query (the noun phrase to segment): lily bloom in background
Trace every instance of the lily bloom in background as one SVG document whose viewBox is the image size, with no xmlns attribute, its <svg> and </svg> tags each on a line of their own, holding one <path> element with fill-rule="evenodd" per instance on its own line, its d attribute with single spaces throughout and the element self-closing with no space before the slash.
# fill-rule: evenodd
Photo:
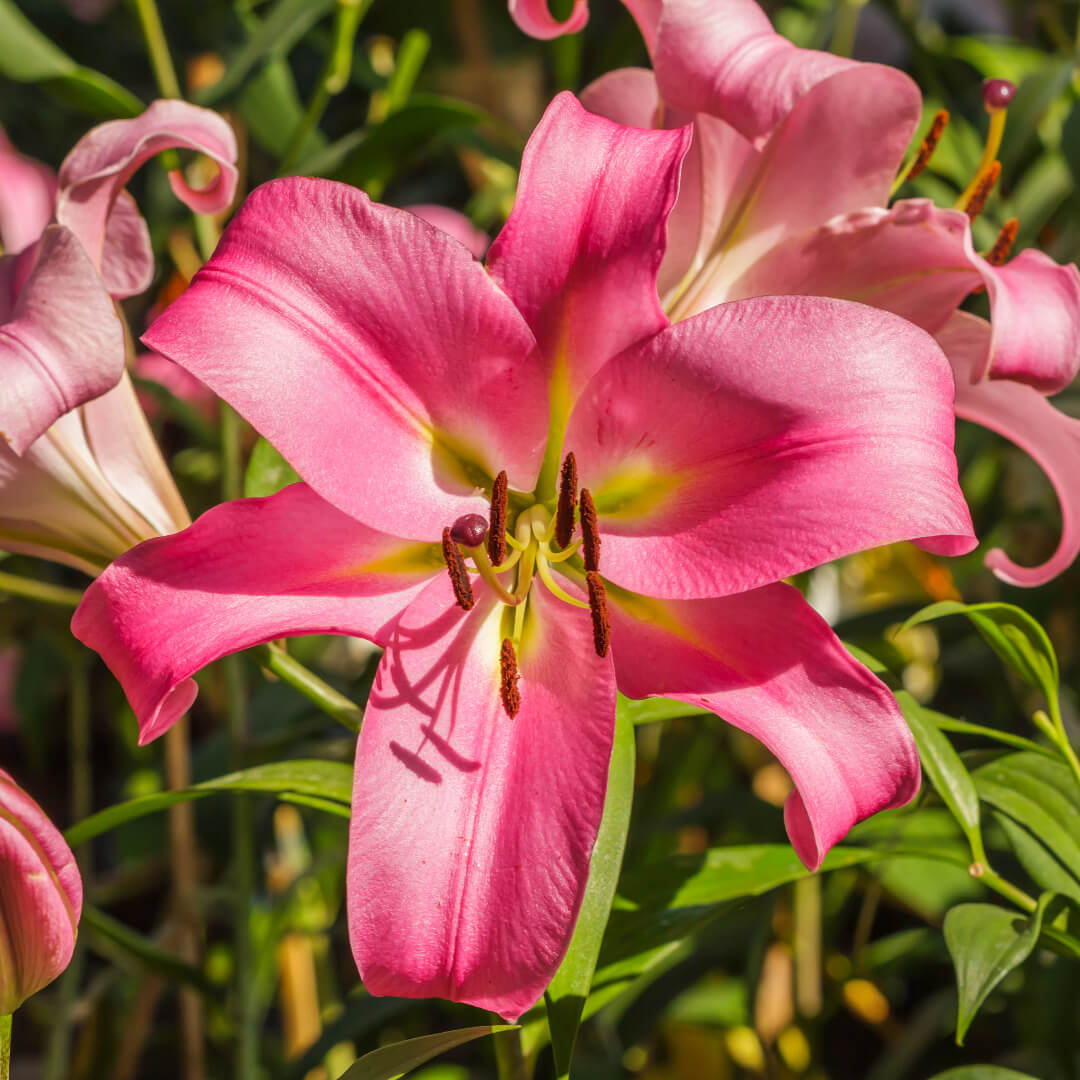
<svg viewBox="0 0 1080 1080">
<path fill-rule="evenodd" d="M 236 145 L 230 126 L 217 114 L 176 101 L 158 101 L 137 118 L 110 122 L 94 128 L 75 145 L 55 179 L 46 167 L 16 154 L 6 141 L 0 148 L 0 239 L 6 253 L 0 260 L 0 362 L 5 388 L 0 411 L 0 548 L 54 559 L 93 574 L 141 539 L 183 528 L 190 521 L 136 401 L 127 373 L 124 327 L 112 300 L 142 292 L 151 282 L 154 261 L 147 226 L 123 186 L 140 165 L 165 148 L 185 147 L 217 160 L 220 174 L 208 188 L 194 192 L 177 172 L 170 175 L 173 190 L 190 207 L 203 213 L 223 209 L 234 198 Z"/>
<path fill-rule="evenodd" d="M 895 316 L 843 301 L 784 297 L 724 305 L 672 327 L 658 305 L 656 278 L 689 130 L 642 132 L 590 115 L 567 93 L 553 101 L 525 150 L 517 203 L 482 267 L 463 246 L 411 214 L 375 204 L 353 187 L 310 178 L 273 181 L 251 194 L 207 264 L 144 340 L 197 375 L 273 441 L 305 481 L 271 497 L 222 504 L 179 535 L 147 542 L 114 563 L 89 589 L 72 623 L 75 636 L 99 651 L 124 686 L 146 741 L 160 735 L 194 700 L 192 674 L 219 656 L 284 635 L 332 632 L 363 636 L 386 648 L 358 738 L 348 877 L 349 925 L 354 956 L 369 992 L 467 1001 L 515 1018 L 537 1000 L 562 958 L 574 927 L 602 814 L 617 694 L 670 696 L 709 708 L 766 743 L 795 780 L 785 819 L 799 856 L 812 868 L 857 819 L 911 799 L 920 783 L 917 753 L 891 693 L 846 652 L 827 625 L 782 578 L 844 553 L 908 536 L 937 552 L 966 552 L 974 543 L 952 452 L 952 377 L 930 336 Z"/>
<path fill-rule="evenodd" d="M 1027 249 L 1006 263 L 1017 222 L 1008 223 L 986 257 L 975 252 L 970 229 L 1001 171 L 995 157 L 1013 87 L 995 79 L 983 87 L 991 132 L 979 167 L 955 208 L 939 208 L 926 198 L 887 201 L 901 181 L 924 164 L 944 128 L 945 116 L 938 119 L 918 154 L 901 170 L 901 162 L 921 116 L 921 96 L 915 83 L 899 70 L 797 48 L 778 35 L 754 0 L 665 0 L 632 8 L 654 59 L 655 72 L 629 68 L 604 75 L 582 94 L 587 107 L 616 121 L 643 127 L 672 127 L 693 121 L 694 143 L 685 163 L 679 199 L 670 219 L 669 249 L 659 279 L 666 312 L 677 321 L 732 299 L 783 294 L 834 296 L 856 300 L 895 312 L 937 335 L 972 290 L 987 290 L 993 320 L 979 337 L 984 351 L 972 357 L 970 333 L 963 357 L 946 348 L 958 379 L 957 415 L 993 428 L 1026 449 L 1035 444 L 1062 502 L 1065 527 L 1057 553 L 1041 567 L 1020 568 L 1001 551 L 989 552 L 986 564 L 1011 584 L 1040 585 L 1065 569 L 1080 552 L 1080 484 L 1075 481 L 1075 455 L 1060 451 L 1075 444 L 1074 421 L 1043 400 L 1038 406 L 1019 383 L 1047 396 L 1069 384 L 1080 365 L 1080 274 L 1074 265 L 1061 266 L 1039 251 Z M 1002 380 L 1027 407 L 1003 407 L 1008 396 L 990 384 Z"/>
<path fill-rule="evenodd" d="M 69 964 L 73 953 L 82 906 L 82 881 L 73 855 L 64 838 L 33 799 L 15 783 L 9 774 L 0 769 L 0 944 L 0 1016 L 10 1015 L 29 997 L 53 981 Z"/>
</svg>

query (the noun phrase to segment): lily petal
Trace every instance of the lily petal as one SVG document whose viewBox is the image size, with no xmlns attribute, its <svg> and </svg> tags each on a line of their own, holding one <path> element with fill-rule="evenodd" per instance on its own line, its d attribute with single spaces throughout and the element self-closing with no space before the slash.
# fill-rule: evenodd
<svg viewBox="0 0 1080 1080">
<path fill-rule="evenodd" d="M 571 418 L 566 442 L 595 501 L 604 538 L 600 570 L 620 585 L 653 596 L 689 598 L 727 595 L 772 582 L 851 552 L 904 539 L 917 539 L 931 551 L 953 554 L 971 550 L 976 543 L 955 472 L 952 373 L 931 337 L 895 315 L 842 301 L 802 297 L 765 297 L 726 304 L 673 327 L 611 361 L 591 382 Z"/>
<path fill-rule="evenodd" d="M 1063 529 L 1059 546 L 1052 557 L 1037 567 L 1020 567 L 999 548 L 987 553 L 985 563 L 999 578 L 1014 586 L 1035 587 L 1049 582 L 1070 567 L 1080 552 L 1080 421 L 1061 412 L 1033 388 L 1019 383 L 994 379 L 973 383 L 971 378 L 979 370 L 988 347 L 991 329 L 983 319 L 958 311 L 937 336 L 956 373 L 956 416 L 996 431 L 1031 455 L 1045 471 L 1058 495 L 1062 510 Z"/>
<path fill-rule="evenodd" d="M 776 584 L 721 599 L 662 602 L 609 589 L 613 655 L 619 689 L 630 697 L 665 696 L 709 709 L 762 742 L 782 763 L 796 785 L 785 806 L 785 822 L 796 853 L 809 869 L 818 869 L 827 852 L 853 825 L 878 811 L 908 803 L 920 788 L 920 767 L 914 741 L 890 691 L 847 652 L 834 633 L 792 586 Z"/>
<path fill-rule="evenodd" d="M 489 235 L 474 225 L 465 214 L 438 204 L 413 204 L 403 208 L 438 228 L 464 245 L 476 259 L 482 259 L 490 243 Z"/>
<path fill-rule="evenodd" d="M 538 39 L 551 39 L 566 34 L 575 33 L 583 29 L 588 20 L 589 13 L 587 0 L 575 0 L 572 11 L 566 19 L 561 21 L 557 20 L 551 15 L 548 0 L 509 0 L 509 13 L 522 31 Z"/>
<path fill-rule="evenodd" d="M 445 578 L 423 591 L 388 633 L 387 648 L 368 703 L 357 749 L 347 887 L 350 939 L 364 985 L 370 993 L 464 1001 L 515 1019 L 538 999 L 565 954 L 579 910 L 603 806 L 614 726 L 615 686 L 611 663 L 594 655 L 589 613 L 563 605 L 538 587 L 529 596 L 529 619 L 519 660 L 521 707 L 513 720 L 504 713 L 499 697 L 502 609 L 484 587 L 469 614 L 457 608 Z"/>
<path fill-rule="evenodd" d="M 621 126 L 585 111 L 570 93 L 556 96 L 526 146 L 514 211 L 493 244 L 487 260 L 489 272 L 525 316 L 557 377 L 567 379 L 571 391 L 578 389 L 607 358 L 668 325 L 657 295 L 657 275 L 665 250 L 665 221 L 677 195 L 680 164 L 692 138 L 689 128 L 672 131 L 647 131 Z"/>
<path fill-rule="evenodd" d="M 875 67 L 818 51 L 798 48 L 774 31 L 768 17 L 754 0 L 664 0 L 653 64 L 665 101 L 689 112 L 707 112 L 726 121 L 751 140 L 763 141 L 809 89 L 836 73 Z M 870 84 L 864 94 L 851 99 L 852 113 L 869 101 Z"/>
<path fill-rule="evenodd" d="M 82 906 L 82 882 L 74 856 L 58 830 L 34 800 L 16 784 L 9 774 L 0 768 L 0 1015 L 10 1015 L 30 996 L 51 982 L 67 967 L 73 953 Z"/>
<path fill-rule="evenodd" d="M 163 150 L 183 147 L 206 155 L 216 162 L 220 173 L 206 189 L 192 190 L 178 171 L 170 172 L 170 183 L 176 196 L 197 213 L 214 213 L 226 207 L 234 197 L 238 174 L 236 166 L 237 148 L 235 136 L 227 122 L 218 114 L 177 100 L 160 100 L 153 103 L 137 118 L 106 122 L 94 128 L 77 143 L 61 165 L 55 219 L 73 230 L 108 281 L 129 284 L 138 280 L 147 259 L 146 249 L 135 250 L 128 245 L 107 244 L 108 219 L 125 184 L 142 164 Z"/>
<path fill-rule="evenodd" d="M 219 657 L 283 636 L 336 632 L 378 640 L 383 626 L 435 572 L 444 571 L 439 545 L 413 545 L 370 529 L 326 503 L 307 486 L 298 483 L 268 498 L 238 500 L 214 507 L 183 532 L 144 543 L 117 560 L 89 587 L 71 623 L 74 635 L 100 654 L 123 686 L 140 724 L 140 744 L 158 737 L 189 708 L 198 690 L 191 676 Z"/>
<path fill-rule="evenodd" d="M 20 455 L 62 414 L 115 385 L 123 370 L 125 358 L 124 330 L 99 276 L 73 233 L 64 227 L 49 226 L 35 252 L 29 250 L 14 259 L 32 263 L 33 268 L 16 299 L 10 320 L 0 325 L 0 366 L 4 371 L 4 391 L 0 414 L 0 435 Z"/>
<path fill-rule="evenodd" d="M 52 170 L 42 163 L 18 153 L 8 139 L 4 131 L 0 128 L 0 249 L 10 255 L 17 254 L 36 241 L 51 220 L 56 191 L 56 178 Z"/>
<path fill-rule="evenodd" d="M 119 299 L 139 294 L 147 289 L 152 282 L 155 267 L 148 226 L 131 195 L 125 189 L 117 196 L 106 222 L 101 263 L 102 277 L 110 294 Z"/>
<path fill-rule="evenodd" d="M 253 192 L 227 229 L 212 258 L 143 338 L 148 346 L 185 367 L 244 415 L 324 498 L 376 528 L 397 535 L 430 541 L 461 514 L 486 511 L 474 490 L 505 468 L 512 487 L 528 491 L 533 485 L 546 441 L 547 377 L 528 326 L 464 246 L 409 212 L 376 205 L 354 187 L 327 181 L 295 178 L 271 182 Z"/>
</svg>

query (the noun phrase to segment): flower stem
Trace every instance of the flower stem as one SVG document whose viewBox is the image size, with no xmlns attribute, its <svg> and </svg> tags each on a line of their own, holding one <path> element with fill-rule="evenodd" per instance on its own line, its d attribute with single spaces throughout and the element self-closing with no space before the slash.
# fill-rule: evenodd
<svg viewBox="0 0 1080 1080">
<path fill-rule="evenodd" d="M 839 56 L 850 57 L 854 47 L 859 16 L 867 0 L 841 0 L 836 17 L 836 21 L 830 47 L 832 53 Z"/>
<path fill-rule="evenodd" d="M 9 1080 L 10 1068 L 11 1036 L 12 1026 L 12 1015 L 0 1016 L 0 1080 Z"/>
<path fill-rule="evenodd" d="M 320 678 L 279 646 L 267 644 L 258 647 L 254 651 L 263 666 L 306 697 L 325 713 L 353 732 L 359 732 L 363 717 L 363 710 Z"/>
<path fill-rule="evenodd" d="M 168 98 L 182 98 L 182 93 L 166 40 L 155 0 L 135 0 L 135 6 L 157 84 L 162 95 Z"/>
<path fill-rule="evenodd" d="M 498 1080 L 529 1080 L 528 1072 L 522 1046 L 520 1028 L 494 1034 L 493 1038 Z M 494 1023 L 501 1023 L 501 1018 L 493 1017 Z"/>
<path fill-rule="evenodd" d="M 29 598 L 56 605 L 73 608 L 78 606 L 83 594 L 80 590 L 58 586 L 13 574 L 0 572 L 0 593 Z"/>
</svg>

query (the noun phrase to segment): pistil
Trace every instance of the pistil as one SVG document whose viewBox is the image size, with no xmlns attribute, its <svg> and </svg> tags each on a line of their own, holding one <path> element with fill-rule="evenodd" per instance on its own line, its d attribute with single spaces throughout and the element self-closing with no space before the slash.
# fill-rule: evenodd
<svg viewBox="0 0 1080 1080">
<path fill-rule="evenodd" d="M 1015 94 L 1015 86 L 1006 80 L 998 79 L 989 79 L 984 81 L 982 89 L 984 107 L 991 118 L 986 142 L 976 173 L 967 187 L 954 204 L 956 208 L 964 209 L 972 219 L 980 212 L 1000 173 L 1000 164 L 997 160 L 1005 125 L 1007 108 Z M 982 200 L 973 214 L 971 209 L 980 191 Z M 987 183 L 987 176 L 996 168 L 994 178 Z"/>
</svg>

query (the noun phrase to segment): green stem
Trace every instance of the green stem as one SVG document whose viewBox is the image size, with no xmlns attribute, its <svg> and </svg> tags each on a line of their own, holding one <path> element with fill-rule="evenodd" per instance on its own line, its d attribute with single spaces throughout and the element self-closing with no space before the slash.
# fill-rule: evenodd
<svg viewBox="0 0 1080 1080">
<path fill-rule="evenodd" d="M 354 732 L 359 732 L 363 717 L 363 710 L 320 678 L 279 646 L 268 644 L 253 650 L 264 667 L 297 690 L 329 716 Z"/>
<path fill-rule="evenodd" d="M 0 1016 L 0 1080 L 9 1080 L 10 1068 L 11 1036 L 12 1026 L 12 1015 Z"/>
<path fill-rule="evenodd" d="M 0 572 L 0 593 L 29 598 L 56 605 L 72 608 L 77 607 L 82 598 L 82 591 L 54 585 L 17 575 Z"/>
<path fill-rule="evenodd" d="M 987 869 L 975 879 L 981 882 L 1029 913 L 1035 911 L 1037 907 L 1036 900 L 1020 889 L 1001 877 L 994 871 Z"/>
<path fill-rule="evenodd" d="M 498 1080 L 528 1080 L 528 1072 L 522 1046 L 520 1028 L 494 1034 L 493 1038 Z M 499 1018 L 493 1016 L 493 1022 L 502 1023 Z"/>
<path fill-rule="evenodd" d="M 359 26 L 374 0 L 338 0 L 335 12 L 332 43 L 322 72 L 305 112 L 297 123 L 281 160 L 278 175 L 287 175 L 297 163 L 312 133 L 317 129 L 331 98 L 340 93 L 347 87 L 350 80 L 355 39 Z"/>
<path fill-rule="evenodd" d="M 183 96 L 169 50 L 158 11 L 154 0 L 134 0 L 137 13 L 157 84 L 162 95 L 168 98 L 182 98 Z"/>
<path fill-rule="evenodd" d="M 835 26 L 829 50 L 834 54 L 839 56 L 850 57 L 854 48 L 858 20 L 862 9 L 868 0 L 840 0 Z"/>
</svg>

